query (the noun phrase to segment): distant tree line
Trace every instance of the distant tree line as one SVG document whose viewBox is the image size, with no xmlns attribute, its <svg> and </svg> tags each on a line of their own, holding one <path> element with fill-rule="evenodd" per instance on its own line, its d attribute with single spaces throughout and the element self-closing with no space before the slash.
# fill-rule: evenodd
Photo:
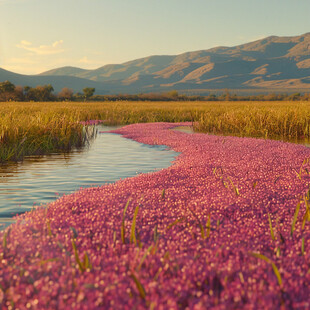
<svg viewBox="0 0 310 310">
<path fill-rule="evenodd" d="M 96 89 L 94 88 L 87 87 L 83 89 L 83 93 L 74 93 L 72 89 L 65 87 L 59 92 L 55 94 L 53 86 L 49 84 L 47 85 L 33 87 L 27 86 L 23 87 L 15 85 L 9 81 L 0 82 L 0 101 L 50 101 L 84 101 L 88 100 L 95 101 L 289 101 L 310 101 L 310 93 L 296 93 L 290 94 L 280 93 L 276 94 L 276 93 L 252 95 L 241 95 L 233 94 L 229 91 L 225 90 L 220 94 L 210 94 L 205 96 L 189 95 L 180 94 L 175 90 L 164 93 L 128 94 L 104 95 L 94 95 Z"/>
<path fill-rule="evenodd" d="M 80 101 L 89 99 L 93 96 L 95 92 L 95 88 L 91 88 L 87 87 L 83 89 L 83 93 L 74 94 L 73 90 L 69 88 L 65 87 L 59 92 L 55 93 L 52 85 L 51 84 L 40 86 L 33 87 L 27 86 L 23 87 L 15 85 L 9 81 L 0 82 L 0 101 L 45 101 L 71 101 L 75 100 Z"/>
<path fill-rule="evenodd" d="M 178 94 L 177 92 L 173 91 L 172 92 L 162 93 L 154 93 L 138 94 L 134 95 L 130 94 L 106 95 L 96 95 L 91 98 L 91 100 L 96 101 L 310 101 L 310 93 L 279 94 L 273 93 L 269 94 L 249 95 L 241 95 L 233 94 L 233 95 L 225 93 L 221 94 L 211 94 L 204 96 Z"/>
</svg>

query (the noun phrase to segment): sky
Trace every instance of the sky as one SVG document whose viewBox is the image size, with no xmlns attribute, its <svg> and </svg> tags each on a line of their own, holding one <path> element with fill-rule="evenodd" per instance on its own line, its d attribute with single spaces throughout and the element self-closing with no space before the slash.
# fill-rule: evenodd
<svg viewBox="0 0 310 310">
<path fill-rule="evenodd" d="M 294 36 L 310 32 L 310 0 L 304 0 L 0 0 L 0 68 L 23 74 L 37 74 L 57 67 L 70 66 L 92 69 L 108 64 L 120 63 L 152 55 L 175 55 L 185 52 L 206 49 L 218 46 L 234 46 L 263 38 L 271 35 L 284 36 Z"/>
</svg>

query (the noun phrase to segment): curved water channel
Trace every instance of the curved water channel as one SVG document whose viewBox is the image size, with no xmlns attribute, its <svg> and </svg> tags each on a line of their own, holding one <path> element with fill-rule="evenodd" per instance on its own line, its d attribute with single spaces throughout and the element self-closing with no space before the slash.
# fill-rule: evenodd
<svg viewBox="0 0 310 310">
<path fill-rule="evenodd" d="M 5 165 L 0 166 L 0 230 L 12 223 L 12 216 L 18 213 L 23 213 L 32 209 L 33 207 L 51 202 L 64 194 L 69 194 L 83 187 L 99 186 L 107 183 L 111 183 L 123 178 L 134 176 L 140 173 L 144 173 L 168 167 L 178 154 L 164 146 L 152 146 L 139 143 L 132 140 L 123 138 L 121 135 L 110 133 L 99 133 L 94 141 L 85 150 L 74 151 L 68 154 L 54 154 L 47 156 L 30 156 L 25 158 L 23 162 Z M 98 125 L 98 131 L 107 131 L 117 128 Z"/>
</svg>

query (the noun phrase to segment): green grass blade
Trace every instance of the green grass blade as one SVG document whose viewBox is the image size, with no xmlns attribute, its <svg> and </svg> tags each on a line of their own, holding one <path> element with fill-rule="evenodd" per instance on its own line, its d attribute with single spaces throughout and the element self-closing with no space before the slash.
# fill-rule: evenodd
<svg viewBox="0 0 310 310">
<path fill-rule="evenodd" d="M 141 268 L 143 263 L 151 251 L 153 249 L 154 245 L 151 245 L 144 254 L 137 268 L 138 272 Z"/>
<path fill-rule="evenodd" d="M 297 219 L 300 208 L 300 202 L 299 202 L 296 207 L 295 211 L 294 216 L 291 227 L 291 235 L 292 237 L 295 229 L 295 226 Z"/>
<path fill-rule="evenodd" d="M 73 237 L 75 240 L 78 236 L 78 233 L 76 229 L 74 227 L 70 227 L 70 229 L 73 233 Z"/>
<path fill-rule="evenodd" d="M 51 228 L 50 221 L 47 221 L 47 226 L 48 234 L 51 238 L 52 237 L 52 233 Z"/>
<path fill-rule="evenodd" d="M 78 265 L 81 272 L 84 272 L 85 269 L 81 261 L 80 261 L 76 245 L 74 239 L 72 239 L 72 247 L 74 251 L 74 254 L 76 262 Z"/>
<path fill-rule="evenodd" d="M 194 212 L 194 211 L 189 208 L 189 211 L 192 213 L 196 220 L 200 228 L 201 235 L 202 239 L 205 239 L 205 233 L 204 228 L 200 221 L 198 217 Z"/>
<path fill-rule="evenodd" d="M 301 169 L 299 173 L 294 169 L 294 171 L 299 179 L 302 180 L 301 171 Z"/>
<path fill-rule="evenodd" d="M 306 195 L 304 198 L 304 200 L 306 208 L 305 215 L 304 213 L 302 224 L 302 230 L 304 230 L 306 222 L 309 221 L 310 221 L 310 212 L 309 201 L 308 203 L 309 199 Z"/>
<path fill-rule="evenodd" d="M 3 236 L 3 240 L 2 244 L 4 251 L 7 247 L 8 239 L 11 229 L 11 226 L 4 234 Z"/>
<path fill-rule="evenodd" d="M 211 225 L 211 213 L 210 215 L 209 213 L 208 218 L 206 229 L 207 228 L 206 238 L 209 238 L 210 237 Z"/>
<path fill-rule="evenodd" d="M 154 233 L 153 238 L 154 243 L 156 243 L 158 239 L 159 235 L 157 229 L 158 229 L 157 226 L 157 224 L 154 229 Z"/>
<path fill-rule="evenodd" d="M 123 211 L 123 214 L 121 228 L 121 239 L 123 244 L 127 243 L 126 242 L 125 237 L 125 218 L 126 212 L 130 202 L 130 199 L 128 199 L 128 200 Z"/>
<path fill-rule="evenodd" d="M 164 188 L 161 195 L 162 199 L 166 198 L 165 197 L 165 190 Z"/>
<path fill-rule="evenodd" d="M 168 230 L 172 228 L 174 226 L 181 222 L 185 221 L 185 218 L 183 217 L 181 218 L 180 218 L 174 221 L 168 225 L 166 229 Z"/>
<path fill-rule="evenodd" d="M 89 257 L 86 251 L 84 255 L 83 264 L 84 270 L 89 269 L 91 270 L 92 269 L 92 265 L 91 265 Z"/>
<path fill-rule="evenodd" d="M 230 182 L 233 188 L 236 195 L 239 196 L 240 194 L 238 189 L 234 184 L 230 177 L 228 177 L 228 179 Z"/>
<path fill-rule="evenodd" d="M 139 209 L 139 207 L 138 205 L 135 209 L 134 215 L 131 228 L 130 243 L 134 243 L 136 245 L 137 243 L 135 231 L 136 225 L 136 220 Z"/>
<path fill-rule="evenodd" d="M 50 258 L 52 259 L 40 260 L 39 264 L 41 265 L 41 266 L 49 262 L 52 262 L 59 261 L 59 258 Z"/>
<path fill-rule="evenodd" d="M 249 252 L 250 255 L 259 259 L 263 260 L 269 264 L 271 264 L 273 271 L 277 279 L 279 286 L 282 286 L 282 279 L 279 271 L 277 267 L 269 258 L 262 254 L 253 252 Z"/>
<path fill-rule="evenodd" d="M 268 263 L 271 263 L 271 260 L 269 258 L 262 254 L 254 252 L 250 252 L 250 253 L 252 256 L 265 261 Z"/>
<path fill-rule="evenodd" d="M 205 233 L 203 225 L 200 223 L 199 224 L 200 230 L 202 239 L 204 240 L 205 238 Z"/>
<path fill-rule="evenodd" d="M 272 263 L 272 267 L 275 274 L 277 278 L 279 286 L 281 287 L 282 285 L 282 279 L 279 271 L 275 264 L 272 262 L 271 265 Z"/>
<path fill-rule="evenodd" d="M 274 231 L 273 230 L 271 218 L 269 213 L 268 212 L 268 216 L 270 231 L 272 240 L 274 241 L 275 239 Z"/>
<path fill-rule="evenodd" d="M 144 301 L 146 297 L 146 292 L 143 285 L 142 284 L 139 280 L 135 275 L 133 272 L 131 275 L 131 277 L 134 281 L 138 290 L 140 296 Z"/>
</svg>

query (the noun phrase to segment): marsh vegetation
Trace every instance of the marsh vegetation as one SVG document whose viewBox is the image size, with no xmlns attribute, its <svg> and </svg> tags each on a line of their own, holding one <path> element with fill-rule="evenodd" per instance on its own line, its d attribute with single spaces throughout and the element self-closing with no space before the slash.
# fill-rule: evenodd
<svg viewBox="0 0 310 310">
<path fill-rule="evenodd" d="M 132 102 L 122 101 L 118 102 L 0 102 L 0 163 L 12 160 L 21 160 L 25 155 L 54 153 L 62 151 L 67 152 L 74 148 L 82 147 L 87 140 L 85 134 L 85 122 L 92 120 L 102 120 L 108 125 L 155 122 L 175 122 L 192 121 L 195 131 L 225 135 L 231 135 L 297 141 L 307 141 L 310 137 L 310 102 L 304 102 L 174 102 Z"/>
</svg>

